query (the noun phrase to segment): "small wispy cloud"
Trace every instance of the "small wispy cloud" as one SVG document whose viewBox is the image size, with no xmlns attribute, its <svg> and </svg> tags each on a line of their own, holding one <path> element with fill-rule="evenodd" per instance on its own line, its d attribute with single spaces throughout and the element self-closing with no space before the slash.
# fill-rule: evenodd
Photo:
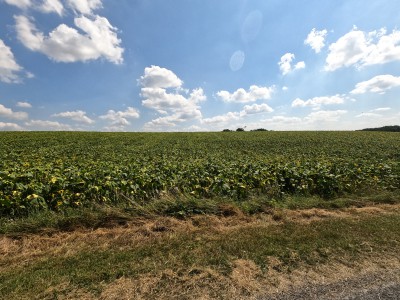
<svg viewBox="0 0 400 300">
<path fill-rule="evenodd" d="M 368 92 L 375 93 L 384 94 L 389 90 L 395 87 L 396 87 L 400 86 L 400 76 L 396 77 L 392 75 L 387 74 L 385 75 L 380 75 L 376 76 L 369 80 L 361 82 L 356 84 L 355 89 L 354 89 L 349 93 L 354 94 L 363 94 Z"/>
<path fill-rule="evenodd" d="M 22 108 L 32 108 L 32 105 L 28 102 L 17 102 L 16 106 Z"/>
<path fill-rule="evenodd" d="M 313 28 L 311 32 L 308 35 L 305 41 L 304 40 L 304 44 L 308 45 L 316 52 L 314 53 L 319 53 L 321 50 L 325 45 L 325 38 L 327 34 L 327 30 L 326 29 L 319 31 L 314 28 Z"/>
<path fill-rule="evenodd" d="M 293 67 L 292 65 L 294 58 L 295 60 L 295 55 L 292 53 L 287 53 L 283 55 L 278 63 L 282 75 L 286 75 L 291 72 L 295 70 L 302 69 L 306 68 L 304 67 L 306 66 L 304 61 L 297 62 Z"/>
<path fill-rule="evenodd" d="M 94 120 L 89 118 L 86 114 L 86 112 L 79 110 L 75 111 L 68 111 L 55 114 L 52 115 L 52 117 L 58 117 L 70 119 L 74 121 L 83 123 L 88 124 L 92 124 L 96 122 Z"/>
</svg>

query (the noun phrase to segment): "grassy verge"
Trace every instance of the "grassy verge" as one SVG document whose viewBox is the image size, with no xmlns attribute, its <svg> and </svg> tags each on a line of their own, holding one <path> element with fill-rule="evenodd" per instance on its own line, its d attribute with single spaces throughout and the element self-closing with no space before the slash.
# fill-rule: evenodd
<svg viewBox="0 0 400 300">
<path fill-rule="evenodd" d="M 239 269 L 240 274 L 251 271 L 251 275 L 260 282 L 267 281 L 271 267 L 278 272 L 293 272 L 301 266 L 311 266 L 336 261 L 354 262 L 363 258 L 396 255 L 400 250 L 400 214 L 399 209 L 382 213 L 360 213 L 350 217 L 336 217 L 311 221 L 283 218 L 278 222 L 271 222 L 270 218 L 259 216 L 225 217 L 199 216 L 180 221 L 168 217 L 150 224 L 111 228 L 92 231 L 21 236 L 17 238 L 3 237 L 1 242 L 3 254 L 0 260 L 0 294 L 5 299 L 22 299 L 93 298 L 112 299 L 105 296 L 116 283 L 131 281 L 131 292 L 137 294 L 135 299 L 173 299 L 198 299 L 195 287 L 203 286 L 203 291 L 208 291 L 210 298 L 225 299 L 228 287 L 235 286 L 237 295 L 245 297 L 251 293 L 251 285 L 244 288 L 235 278 L 239 262 L 247 264 L 247 269 Z"/>
<path fill-rule="evenodd" d="M 113 206 L 103 206 L 99 205 L 66 210 L 61 212 L 45 211 L 31 212 L 28 216 L 12 217 L 0 217 L 0 234 L 38 233 L 42 231 L 70 231 L 80 228 L 88 228 L 92 229 L 122 225 L 138 217 L 152 218 L 158 216 L 170 216 L 182 219 L 195 215 L 207 215 L 228 216 L 242 213 L 249 215 L 260 213 L 274 214 L 278 217 L 279 211 L 283 209 L 309 209 L 313 208 L 330 209 L 336 209 L 352 207 L 361 207 L 379 204 L 395 204 L 400 203 L 400 191 L 386 191 L 377 193 L 354 194 L 329 200 L 318 197 L 288 196 L 278 200 L 267 198 L 262 196 L 254 195 L 245 201 L 233 201 L 227 198 L 199 199 L 182 195 L 168 196 L 139 204 L 139 202 L 129 206 L 125 203 Z"/>
</svg>

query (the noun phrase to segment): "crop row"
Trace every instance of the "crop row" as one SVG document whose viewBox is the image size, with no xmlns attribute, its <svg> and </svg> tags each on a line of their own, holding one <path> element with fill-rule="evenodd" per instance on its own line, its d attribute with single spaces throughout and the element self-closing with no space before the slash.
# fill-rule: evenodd
<svg viewBox="0 0 400 300">
<path fill-rule="evenodd" d="M 222 134 L 215 136 L 205 134 L 200 136 L 160 135 L 157 141 L 146 137 L 140 141 L 132 139 L 131 143 L 117 134 L 105 139 L 104 134 L 78 135 L 75 143 L 71 142 L 71 136 L 60 133 L 56 135 L 48 133 L 33 139 L 29 134 L 23 137 L 19 148 L 15 148 L 15 141 L 3 137 L 3 141 L 14 144 L 1 154 L 3 159 L 0 163 L 0 214 L 16 214 L 33 208 L 59 210 L 69 207 L 85 206 L 94 203 L 109 203 L 146 201 L 167 193 L 183 193 L 197 198 L 226 197 L 244 202 L 250 195 L 255 193 L 276 199 L 288 194 L 313 195 L 329 198 L 337 195 L 370 189 L 400 189 L 400 165 L 398 159 L 384 157 L 389 153 L 392 145 L 398 146 L 398 140 L 389 140 L 391 146 L 384 152 L 374 158 L 368 157 L 360 149 L 360 155 L 345 156 L 337 154 L 346 151 L 340 145 L 340 135 L 335 136 L 337 145 L 330 155 L 325 152 L 318 155 L 312 155 L 306 146 L 298 145 L 308 135 L 299 134 L 299 139 L 292 142 L 298 153 L 285 151 L 284 146 L 280 154 L 268 155 L 265 151 L 265 143 L 281 140 L 259 135 L 242 137 L 238 140 Z M 34 145 L 46 144 L 53 136 L 53 143 L 35 149 Z M 214 137 L 221 147 L 215 147 L 209 137 Z M 374 143 L 370 143 L 371 151 L 379 152 L 381 148 L 373 148 Z M 236 143 L 236 149 L 228 148 L 232 143 Z M 285 147 L 291 147 L 288 141 Z M 301 146 L 305 150 L 299 153 Z M 282 134 L 282 141 L 286 137 Z"/>
<path fill-rule="evenodd" d="M 396 189 L 400 188 L 398 166 L 381 163 L 376 164 L 321 161 L 283 162 L 279 161 L 261 162 L 257 163 L 242 161 L 230 163 L 220 163 L 182 164 L 162 161 L 152 165 L 119 165 L 102 163 L 73 166 L 61 166 L 49 165 L 41 168 L 27 167 L 0 172 L 0 197 L 1 209 L 6 212 L 11 212 L 32 207 L 59 209 L 66 206 L 78 206 L 94 202 L 117 202 L 129 199 L 133 201 L 150 199 L 166 192 L 180 192 L 199 197 L 227 196 L 239 200 L 244 200 L 252 192 L 262 193 L 272 197 L 279 197 L 286 194 L 319 195 L 327 198 L 346 192 L 353 192 L 365 187 Z"/>
</svg>

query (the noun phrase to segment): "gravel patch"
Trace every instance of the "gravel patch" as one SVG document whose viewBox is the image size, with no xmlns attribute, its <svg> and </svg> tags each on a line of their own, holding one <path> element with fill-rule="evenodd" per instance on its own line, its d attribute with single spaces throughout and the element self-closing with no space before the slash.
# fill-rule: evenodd
<svg viewBox="0 0 400 300">
<path fill-rule="evenodd" d="M 303 286 L 290 288 L 284 292 L 282 292 L 270 295 L 260 296 L 255 299 L 260 300 L 299 300 L 297 299 L 320 300 L 373 300 L 400 300 L 400 269 L 389 273 L 377 273 L 367 274 L 359 277 L 346 279 L 334 283 L 326 284 L 322 284 L 308 283 Z"/>
</svg>

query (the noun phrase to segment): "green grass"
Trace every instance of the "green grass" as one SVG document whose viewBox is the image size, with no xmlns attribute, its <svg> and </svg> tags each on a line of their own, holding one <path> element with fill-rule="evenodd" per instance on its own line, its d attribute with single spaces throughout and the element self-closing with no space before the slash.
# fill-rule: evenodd
<svg viewBox="0 0 400 300">
<path fill-rule="evenodd" d="M 229 276 L 236 258 L 254 261 L 264 271 L 268 266 L 268 257 L 273 256 L 281 261 L 281 271 L 295 270 L 300 265 L 312 265 L 343 258 L 355 260 L 364 255 L 380 256 L 386 253 L 397 253 L 400 249 L 400 217 L 397 213 L 389 215 L 366 216 L 353 219 L 336 219 L 317 221 L 301 225 L 291 222 L 278 225 L 268 225 L 264 224 L 237 228 L 223 232 L 218 232 L 208 229 L 192 232 L 172 233 L 149 239 L 138 244 L 127 243 L 123 245 L 110 243 L 106 248 L 90 246 L 89 248 L 78 249 L 77 253 L 43 257 L 22 265 L 3 270 L 0 275 L 0 294 L 5 299 L 31 299 L 48 289 L 67 283 L 66 289 L 84 289 L 96 295 L 100 293 L 103 285 L 121 277 L 138 278 L 143 275 L 158 275 L 167 270 L 187 275 L 189 270 L 206 268 L 210 268 L 225 276 Z"/>
<path fill-rule="evenodd" d="M 211 215 L 224 216 L 235 215 L 239 212 L 250 215 L 258 213 L 271 213 L 271 210 L 282 209 L 309 209 L 313 208 L 334 209 L 353 207 L 361 207 L 378 204 L 395 204 L 400 203 L 400 193 L 396 191 L 392 192 L 387 191 L 371 195 L 349 195 L 345 197 L 335 198 L 328 201 L 319 197 L 289 196 L 279 200 L 275 200 L 260 196 L 255 196 L 243 202 L 232 201 L 226 198 L 202 199 L 182 196 L 168 197 L 147 202 L 142 206 L 136 206 L 116 205 L 112 206 L 96 205 L 87 208 L 75 209 L 69 209 L 61 212 L 47 211 L 40 210 L 27 216 L 13 217 L 0 217 L 0 233 L 6 234 L 39 233 L 43 231 L 70 231 L 80 228 L 92 228 L 92 229 L 122 225 L 138 217 L 152 218 L 156 216 L 170 216 L 182 219 L 195 215 Z"/>
<path fill-rule="evenodd" d="M 40 210 L 27 216 L 11 217 L 0 217 L 0 234 L 13 234 L 36 233 L 54 231 L 72 231 L 79 228 L 89 228 L 93 229 L 105 227 L 121 226 L 138 217 L 153 218 L 157 216 L 170 216 L 183 219 L 196 215 L 206 215 L 227 216 L 236 215 L 242 213 L 249 215 L 260 213 L 270 213 L 275 214 L 283 209 L 304 209 L 319 208 L 332 210 L 353 207 L 362 207 L 379 204 L 400 204 L 400 192 L 396 191 L 391 192 L 387 191 L 373 194 L 354 194 L 328 200 L 320 197 L 288 196 L 282 199 L 276 200 L 263 196 L 257 195 L 251 197 L 245 201 L 239 202 L 226 198 L 200 199 L 184 195 L 170 196 L 146 202 L 141 205 L 131 206 L 122 204 L 109 206 L 99 205 L 77 209 L 72 208 L 59 212 Z"/>
</svg>

